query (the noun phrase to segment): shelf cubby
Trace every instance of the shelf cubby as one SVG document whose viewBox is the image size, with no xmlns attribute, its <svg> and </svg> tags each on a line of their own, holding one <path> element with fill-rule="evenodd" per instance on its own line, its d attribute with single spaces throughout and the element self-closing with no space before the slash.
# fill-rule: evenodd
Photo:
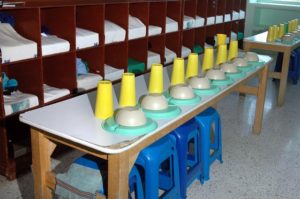
<svg viewBox="0 0 300 199">
<path fill-rule="evenodd" d="M 104 63 L 114 67 L 118 69 L 124 69 L 125 71 L 127 70 L 128 54 L 128 43 L 126 42 L 121 42 L 117 43 L 113 43 L 105 46 L 105 51 L 104 49 L 105 54 L 104 59 Z"/>
<path fill-rule="evenodd" d="M 82 5 L 76 7 L 76 27 L 77 27 L 89 30 L 95 32 L 99 34 L 99 44 L 100 46 L 104 45 L 104 5 Z"/>
<path fill-rule="evenodd" d="M 64 88 L 69 89 L 71 93 L 75 92 L 77 88 L 76 75 L 76 67 L 75 52 L 70 52 L 66 53 L 58 54 L 57 55 L 49 57 L 44 57 L 43 60 L 43 75 L 44 83 L 50 86 L 58 88 Z"/>
<path fill-rule="evenodd" d="M 177 31 L 178 32 L 167 33 L 166 36 L 165 44 L 167 48 L 176 53 L 177 57 L 180 57 L 181 55 L 181 32 Z"/>
<path fill-rule="evenodd" d="M 216 34 L 220 33 L 224 33 L 225 35 L 225 28 L 223 23 L 219 24 L 214 25 L 216 26 L 215 30 L 216 28 Z"/>
<path fill-rule="evenodd" d="M 41 26 L 46 28 L 48 29 L 50 34 L 66 40 L 70 43 L 70 51 L 75 51 L 76 45 L 75 26 L 76 22 L 75 15 L 75 7 L 73 6 L 67 6 L 63 7 L 50 7 L 42 8 L 41 11 Z"/>
<path fill-rule="evenodd" d="M 186 16 L 193 17 L 191 18 L 196 19 L 197 9 L 197 1 L 195 0 L 186 0 L 183 5 L 184 7 L 183 11 L 183 15 Z"/>
<path fill-rule="evenodd" d="M 156 35 L 158 36 L 153 36 L 148 38 L 148 50 L 152 51 L 156 53 L 160 54 L 161 61 L 163 64 L 164 60 L 165 44 L 165 35 Z"/>
<path fill-rule="evenodd" d="M 207 11 L 207 17 L 212 17 L 216 16 L 217 12 L 217 0 L 213 0 L 208 2 Z"/>
<path fill-rule="evenodd" d="M 200 27 L 202 28 L 197 28 L 195 31 L 195 45 L 199 45 L 203 48 L 204 48 L 204 44 L 206 40 L 205 38 L 206 32 L 206 28 L 204 27 Z"/>
<path fill-rule="evenodd" d="M 144 63 L 145 66 L 142 71 L 143 73 L 146 69 L 147 59 L 147 53 L 148 43 L 147 38 L 138 38 L 140 39 L 130 40 L 128 43 L 128 58 L 130 58 L 136 60 L 136 61 Z"/>
<path fill-rule="evenodd" d="M 148 35 L 149 17 L 149 3 L 145 2 L 141 2 L 143 3 L 130 3 L 129 6 L 129 14 L 134 17 L 137 17 L 146 27 L 146 36 Z"/>
<path fill-rule="evenodd" d="M 182 5 L 181 7 L 182 1 L 168 1 L 167 4 L 167 17 L 168 17 L 174 20 L 178 23 L 179 30 L 182 30 Z"/>
<path fill-rule="evenodd" d="M 198 0 L 197 3 L 197 16 L 199 16 L 206 19 L 207 15 L 208 0 Z"/>
<path fill-rule="evenodd" d="M 183 31 L 182 40 L 182 45 L 189 48 L 189 49 L 193 50 L 193 48 L 196 42 L 195 41 L 195 29 L 189 29 L 191 30 L 187 30 Z"/>
<path fill-rule="evenodd" d="M 224 34 L 226 34 L 229 38 L 231 34 L 232 25 L 232 22 L 227 22 L 225 23 L 224 24 Z"/>
<path fill-rule="evenodd" d="M 152 25 L 157 26 L 162 28 L 162 34 L 165 33 L 166 20 L 167 10 L 167 3 L 165 2 L 150 2 L 149 9 L 149 25 Z"/>
</svg>

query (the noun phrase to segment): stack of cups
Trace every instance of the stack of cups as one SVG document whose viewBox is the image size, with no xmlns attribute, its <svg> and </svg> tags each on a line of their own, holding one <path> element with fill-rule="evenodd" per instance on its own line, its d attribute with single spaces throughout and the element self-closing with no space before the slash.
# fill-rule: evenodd
<svg viewBox="0 0 300 199">
<path fill-rule="evenodd" d="M 185 82 L 184 76 L 185 78 L 184 71 L 184 59 L 182 58 L 175 58 L 174 60 L 172 73 L 171 78 L 171 86 L 177 85 L 180 84 L 184 84 Z"/>
<path fill-rule="evenodd" d="M 230 61 L 238 56 L 238 41 L 236 40 L 232 40 L 230 41 L 229 50 L 228 57 L 228 61 Z"/>
<path fill-rule="evenodd" d="M 275 31 L 274 26 L 269 26 L 267 38 L 267 42 L 273 42 L 274 40 Z"/>
<path fill-rule="evenodd" d="M 279 33 L 278 37 L 281 38 L 283 38 L 281 37 L 285 34 L 284 25 L 285 24 L 280 24 L 279 27 L 279 31 L 278 35 Z"/>
<path fill-rule="evenodd" d="M 227 58 L 227 45 L 225 44 L 221 44 L 223 45 L 219 45 L 218 48 L 217 57 L 216 64 L 219 65 L 226 62 Z"/>
<path fill-rule="evenodd" d="M 135 75 L 132 73 L 123 73 L 121 85 L 120 94 L 120 99 L 119 101 L 120 107 L 132 107 L 136 106 L 135 80 Z"/>
<path fill-rule="evenodd" d="M 152 64 L 151 71 L 150 75 L 149 86 L 148 90 L 150 94 L 159 94 L 163 93 L 163 68 L 161 64 Z"/>
<path fill-rule="evenodd" d="M 97 88 L 97 92 L 95 108 L 95 116 L 96 118 L 104 120 L 108 118 L 113 116 L 113 105 L 112 88 L 112 84 L 110 81 L 102 80 L 104 81 L 99 81 Z"/>
<path fill-rule="evenodd" d="M 273 41 L 274 41 L 279 38 L 279 27 L 276 25 L 274 25 L 274 36 Z"/>
<path fill-rule="evenodd" d="M 191 77 L 198 76 L 198 54 L 196 53 L 190 53 L 188 57 L 188 61 L 186 73 L 186 79 L 190 78 Z"/>
<path fill-rule="evenodd" d="M 214 61 L 214 51 L 212 47 L 207 47 L 209 48 L 205 48 L 204 52 L 204 56 L 202 66 L 202 71 L 205 72 L 213 67 Z"/>
<path fill-rule="evenodd" d="M 217 34 L 217 46 L 221 45 L 226 44 L 226 40 L 227 36 L 226 34 Z"/>
</svg>

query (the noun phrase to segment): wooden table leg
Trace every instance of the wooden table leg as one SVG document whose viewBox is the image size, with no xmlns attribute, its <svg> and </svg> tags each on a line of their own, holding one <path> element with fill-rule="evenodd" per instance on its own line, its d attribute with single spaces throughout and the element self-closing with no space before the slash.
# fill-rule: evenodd
<svg viewBox="0 0 300 199">
<path fill-rule="evenodd" d="M 119 154 L 112 154 L 108 155 L 108 199 L 128 199 L 128 184 L 129 166 L 129 157 L 128 152 L 124 152 Z"/>
<path fill-rule="evenodd" d="M 264 111 L 265 97 L 267 81 L 268 73 L 268 65 L 266 65 L 263 70 L 261 75 L 259 75 L 259 82 L 257 95 L 256 108 L 254 123 L 253 128 L 253 133 L 258 134 L 260 134 L 262 126 L 263 115 Z"/>
<path fill-rule="evenodd" d="M 52 198 L 52 194 L 51 190 L 47 187 L 47 175 L 51 170 L 51 155 L 55 149 L 56 145 L 46 138 L 42 133 L 35 129 L 31 129 L 32 154 L 32 166 L 34 182 L 34 193 L 35 199 L 50 199 Z"/>
<path fill-rule="evenodd" d="M 278 106 L 282 106 L 284 102 L 284 97 L 285 97 L 287 81 L 289 65 L 291 51 L 290 50 L 286 50 L 284 53 L 283 57 L 282 70 L 281 68 L 280 81 L 279 89 L 278 100 Z"/>
</svg>

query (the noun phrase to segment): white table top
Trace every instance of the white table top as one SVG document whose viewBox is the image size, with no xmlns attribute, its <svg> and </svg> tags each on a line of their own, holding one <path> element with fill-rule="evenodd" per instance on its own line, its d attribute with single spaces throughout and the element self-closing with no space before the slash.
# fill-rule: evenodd
<svg viewBox="0 0 300 199">
<path fill-rule="evenodd" d="M 271 42 L 267 42 L 267 39 L 268 31 L 261 33 L 256 35 L 245 38 L 244 37 L 244 41 L 248 42 L 252 42 L 264 44 L 279 46 L 288 46 L 286 47 L 292 46 L 296 44 L 300 43 L 300 42 L 299 38 L 298 40 L 294 40 L 291 44 L 285 44 L 277 41 Z"/>
<path fill-rule="evenodd" d="M 159 131 L 170 124 L 179 120 L 185 115 L 220 95 L 230 88 L 234 86 L 244 79 L 244 78 L 236 80 L 232 85 L 221 87 L 222 91 L 217 94 L 209 96 L 201 96 L 202 100 L 198 105 L 188 106 L 179 106 L 182 110 L 181 114 L 175 118 L 166 120 L 157 120 L 158 128 L 152 132 L 141 136 L 132 136 L 116 134 L 105 131 L 101 126 L 104 121 L 94 118 L 94 107 L 96 92 L 93 92 L 86 94 L 67 100 L 27 112 L 20 115 L 20 120 L 25 123 L 54 135 L 67 139 L 93 149 L 110 154 L 122 152 L 134 146 L 151 135 Z M 147 93 L 147 85 L 143 75 L 136 78 L 137 91 L 137 95 L 140 96 Z M 110 146 L 120 143 L 133 140 L 135 138 L 134 142 L 121 148 L 111 148 Z M 261 61 L 270 62 L 271 58 L 268 56 L 260 55 L 259 57 Z M 165 68 L 164 73 L 165 88 L 169 84 L 169 80 L 166 74 L 166 70 Z M 253 71 L 248 73 L 245 78 L 256 72 Z M 117 84 L 114 88 L 118 88 Z M 115 108 L 119 105 L 115 104 Z M 115 101 L 116 104 L 116 96 Z"/>
</svg>

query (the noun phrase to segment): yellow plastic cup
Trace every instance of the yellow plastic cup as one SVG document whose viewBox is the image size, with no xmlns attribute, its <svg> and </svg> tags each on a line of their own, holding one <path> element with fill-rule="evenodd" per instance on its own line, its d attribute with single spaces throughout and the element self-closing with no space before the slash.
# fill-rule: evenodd
<svg viewBox="0 0 300 199">
<path fill-rule="evenodd" d="M 198 54 L 196 53 L 193 53 L 189 54 L 188 58 L 187 69 L 186 74 L 186 78 L 193 77 L 193 76 L 197 76 L 198 74 Z"/>
<path fill-rule="evenodd" d="M 174 60 L 172 73 L 171 78 L 171 86 L 179 84 L 183 84 L 185 82 L 184 77 L 185 77 L 184 72 L 184 59 L 182 58 L 175 58 Z"/>
<path fill-rule="evenodd" d="M 163 68 L 162 64 L 152 64 L 150 75 L 149 84 L 149 86 L 148 90 L 150 94 L 156 93 L 160 94 L 163 93 Z"/>
<path fill-rule="evenodd" d="M 293 24 L 292 26 L 292 21 L 289 21 L 288 24 L 288 33 L 292 32 L 292 28 Z"/>
<path fill-rule="evenodd" d="M 238 41 L 236 40 L 231 40 L 230 43 L 229 47 L 228 60 L 229 61 L 237 57 L 238 55 Z"/>
<path fill-rule="evenodd" d="M 101 80 L 103 81 L 99 81 L 97 88 L 97 92 L 95 108 L 95 116 L 96 118 L 104 120 L 108 118 L 113 116 L 113 111 L 114 113 L 113 106 L 112 85 L 112 83 L 111 82 L 106 80 Z"/>
<path fill-rule="evenodd" d="M 204 56 L 202 66 L 202 71 L 204 72 L 212 68 L 214 63 L 214 51 L 212 47 L 207 47 L 209 48 L 205 48 L 204 52 Z"/>
<path fill-rule="evenodd" d="M 273 40 L 274 42 L 277 38 L 278 40 L 279 29 L 277 25 L 274 25 L 274 36 Z"/>
<path fill-rule="evenodd" d="M 227 58 L 227 45 L 225 44 L 221 44 L 223 45 L 219 45 L 218 48 L 217 59 L 216 64 L 218 65 L 226 62 Z"/>
<path fill-rule="evenodd" d="M 298 30 L 299 23 L 299 19 L 295 19 L 295 22 L 296 30 Z"/>
<path fill-rule="evenodd" d="M 279 27 L 279 32 L 278 35 L 280 39 L 284 34 L 284 24 L 280 24 Z"/>
<path fill-rule="evenodd" d="M 226 34 L 217 34 L 217 45 L 221 45 L 226 44 L 226 40 L 227 36 Z"/>
<path fill-rule="evenodd" d="M 131 107 L 136 106 L 135 80 L 135 76 L 134 73 L 123 73 L 121 84 L 119 105 L 121 106 L 119 107 Z"/>
<path fill-rule="evenodd" d="M 274 37 L 274 26 L 269 26 L 267 38 L 267 42 L 273 42 L 274 40 L 273 41 Z"/>
</svg>

